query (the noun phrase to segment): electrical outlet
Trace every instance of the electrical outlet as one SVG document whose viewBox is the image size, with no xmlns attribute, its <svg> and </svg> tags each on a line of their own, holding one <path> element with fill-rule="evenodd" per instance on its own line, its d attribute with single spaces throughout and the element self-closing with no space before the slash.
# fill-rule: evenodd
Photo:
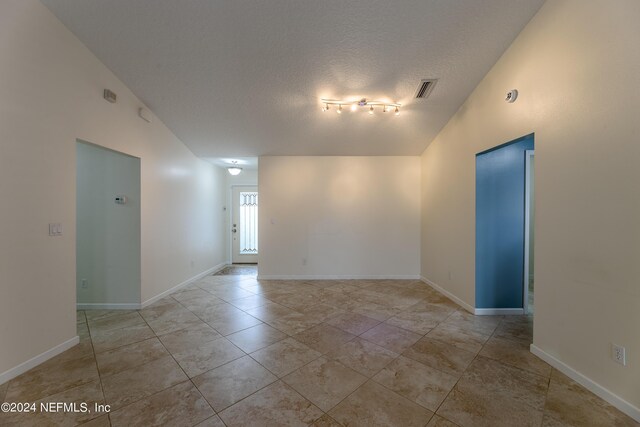
<svg viewBox="0 0 640 427">
<path fill-rule="evenodd" d="M 612 349 L 612 357 L 614 361 L 624 366 L 626 366 L 626 362 L 625 347 L 620 346 L 615 344 L 613 344 Z"/>
<path fill-rule="evenodd" d="M 84 289 L 87 289 L 88 287 L 88 283 L 87 279 L 82 279 L 81 283 L 81 287 Z"/>
</svg>

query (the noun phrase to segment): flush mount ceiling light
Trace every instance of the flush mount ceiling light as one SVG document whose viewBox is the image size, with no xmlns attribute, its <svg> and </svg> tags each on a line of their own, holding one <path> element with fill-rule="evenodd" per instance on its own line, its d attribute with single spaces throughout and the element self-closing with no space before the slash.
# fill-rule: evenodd
<svg viewBox="0 0 640 427">
<path fill-rule="evenodd" d="M 227 169 L 229 173 L 230 174 L 234 176 L 238 175 L 242 172 L 242 168 L 237 165 L 237 161 L 232 161 L 233 166 L 227 168 Z"/>
<path fill-rule="evenodd" d="M 361 100 L 353 101 L 338 100 L 322 99 L 321 101 L 323 105 L 322 110 L 324 112 L 328 111 L 332 106 L 336 106 L 336 113 L 341 114 L 343 110 L 343 106 L 349 106 L 350 111 L 354 112 L 358 110 L 359 107 L 368 107 L 368 113 L 373 115 L 375 111 L 374 107 L 381 107 L 381 111 L 385 113 L 389 111 L 393 108 L 396 116 L 400 114 L 400 110 L 401 104 L 397 103 L 369 100 L 362 98 Z"/>
</svg>

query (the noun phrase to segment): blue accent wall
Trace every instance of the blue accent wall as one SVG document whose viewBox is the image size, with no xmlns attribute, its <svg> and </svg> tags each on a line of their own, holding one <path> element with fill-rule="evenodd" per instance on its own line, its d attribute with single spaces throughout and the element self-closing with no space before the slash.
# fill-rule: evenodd
<svg viewBox="0 0 640 427">
<path fill-rule="evenodd" d="M 525 205 L 525 150 L 534 150 L 534 136 L 531 134 L 476 155 L 476 308 L 523 308 L 524 243 Z"/>
</svg>

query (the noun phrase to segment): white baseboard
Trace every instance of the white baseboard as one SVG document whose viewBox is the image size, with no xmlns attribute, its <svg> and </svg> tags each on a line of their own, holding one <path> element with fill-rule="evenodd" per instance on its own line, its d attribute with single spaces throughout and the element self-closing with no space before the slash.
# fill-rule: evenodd
<svg viewBox="0 0 640 427">
<path fill-rule="evenodd" d="M 524 315 L 524 308 L 495 308 L 491 309 L 479 308 L 475 308 L 465 302 L 453 294 L 425 277 L 421 277 L 422 281 L 455 302 L 473 315 Z"/>
<path fill-rule="evenodd" d="M 113 310 L 136 310 L 144 308 L 151 304 L 192 283 L 208 275 L 216 272 L 227 266 L 229 262 L 224 262 L 194 276 L 179 284 L 141 303 L 81 303 L 75 304 L 78 310 L 104 309 Z"/>
<path fill-rule="evenodd" d="M 79 310 L 135 310 L 140 309 L 141 303 L 108 303 L 104 304 L 96 303 L 78 303 L 75 307 Z"/>
<path fill-rule="evenodd" d="M 524 315 L 524 309 L 522 308 L 474 308 L 474 315 Z"/>
<path fill-rule="evenodd" d="M 476 314 L 474 307 L 473 307 L 459 298 L 455 295 L 433 282 L 425 277 L 421 277 L 420 280 L 428 285 L 437 291 L 441 293 L 458 304 L 459 305 L 472 314 Z"/>
<path fill-rule="evenodd" d="M 197 275 L 192 277 L 181 283 L 141 303 L 139 308 L 144 308 L 165 297 L 177 291 L 206 276 L 214 273 L 222 269 L 228 265 L 228 262 L 223 262 Z"/>
<path fill-rule="evenodd" d="M 224 262 L 213 267 L 149 299 L 141 304 L 137 303 L 107 304 L 95 304 L 91 303 L 83 304 L 77 304 L 77 309 L 85 310 L 88 309 L 126 309 L 130 310 L 143 308 L 164 297 L 196 281 L 205 276 L 213 273 L 225 267 L 228 263 Z M 79 336 L 75 337 L 60 344 L 0 374 L 0 385 L 39 365 L 65 351 L 79 343 Z"/>
<path fill-rule="evenodd" d="M 72 338 L 16 366 L 0 374 L 0 384 L 3 384 L 12 379 L 20 375 L 54 357 L 76 345 L 79 343 L 79 337 L 76 336 Z"/>
<path fill-rule="evenodd" d="M 609 403 L 638 422 L 640 422 L 640 409 L 632 404 L 626 401 L 612 392 L 575 370 L 558 359 L 531 343 L 530 348 L 531 353 L 537 356 L 593 393 Z"/>
<path fill-rule="evenodd" d="M 258 275 L 257 280 L 420 280 L 420 276 L 416 275 Z"/>
</svg>

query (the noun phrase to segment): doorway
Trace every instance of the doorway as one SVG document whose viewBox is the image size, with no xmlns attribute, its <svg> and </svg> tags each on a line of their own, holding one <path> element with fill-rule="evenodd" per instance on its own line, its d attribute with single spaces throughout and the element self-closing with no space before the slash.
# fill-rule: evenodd
<svg viewBox="0 0 640 427">
<path fill-rule="evenodd" d="M 125 309 L 138 308 L 141 296 L 141 171 L 139 158 L 81 141 L 77 141 L 76 150 L 77 173 L 76 178 L 77 197 L 76 202 L 76 260 L 77 302 L 79 309 Z"/>
<path fill-rule="evenodd" d="M 534 308 L 534 261 L 535 211 L 535 190 L 534 181 L 535 157 L 534 150 L 527 150 L 525 153 L 525 241 L 524 245 L 525 251 L 524 260 L 525 264 L 524 273 L 524 314 L 533 314 Z"/>
<path fill-rule="evenodd" d="M 231 258 L 233 264 L 256 264 L 258 260 L 258 190 L 257 186 L 234 186 L 232 189 L 232 207 L 231 242 L 232 254 Z"/>
<path fill-rule="evenodd" d="M 529 246 L 532 242 L 533 217 L 528 210 L 534 206 L 529 197 L 533 192 L 527 190 L 527 185 L 533 186 L 533 175 L 527 180 L 527 164 L 533 153 L 535 137 L 531 134 L 480 153 L 476 154 L 476 314 L 525 314 L 528 310 L 528 298 L 529 272 L 534 270 L 528 267 L 529 255 L 533 253 Z"/>
</svg>

